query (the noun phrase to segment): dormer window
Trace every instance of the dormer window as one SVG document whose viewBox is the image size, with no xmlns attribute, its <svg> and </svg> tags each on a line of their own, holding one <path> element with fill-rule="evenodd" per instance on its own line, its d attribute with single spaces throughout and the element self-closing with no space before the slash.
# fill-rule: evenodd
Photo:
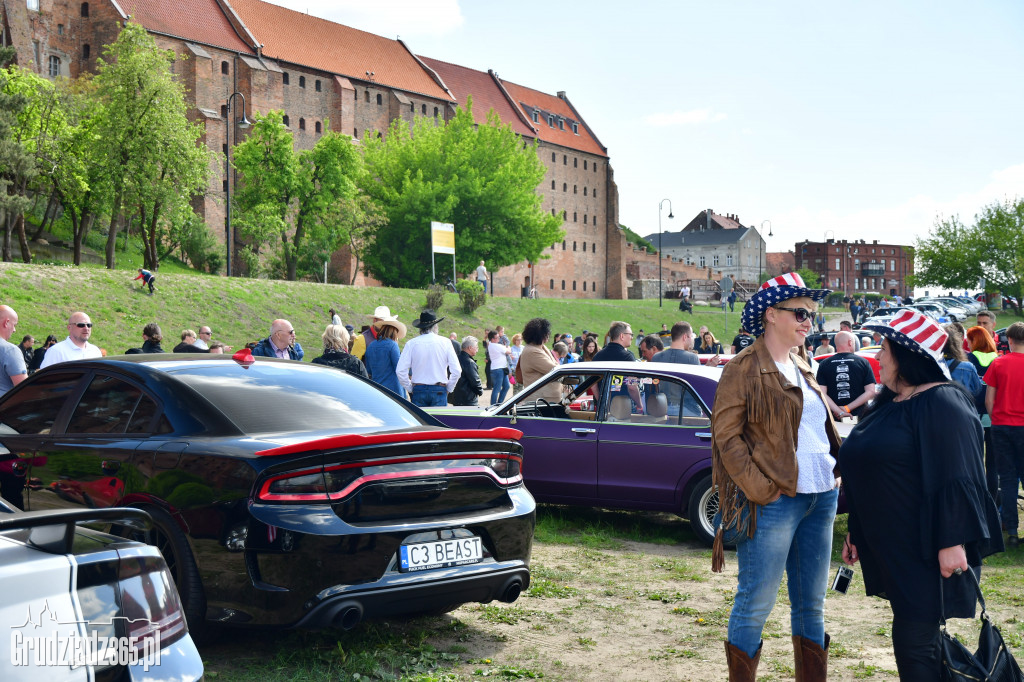
<svg viewBox="0 0 1024 682">
<path fill-rule="evenodd" d="M 538 109 L 534 109 L 532 112 L 531 116 L 534 123 L 538 123 L 539 121 L 539 113 L 540 113 Z"/>
<path fill-rule="evenodd" d="M 564 124 L 564 120 L 560 117 L 558 120 L 558 125 L 559 129 L 564 130 L 565 128 Z"/>
<path fill-rule="evenodd" d="M 549 114 L 548 119 L 548 123 L 549 127 L 554 128 L 554 116 Z"/>
<path fill-rule="evenodd" d="M 574 134 L 579 135 L 579 125 L 577 122 L 573 122 L 572 125 L 572 130 Z"/>
</svg>

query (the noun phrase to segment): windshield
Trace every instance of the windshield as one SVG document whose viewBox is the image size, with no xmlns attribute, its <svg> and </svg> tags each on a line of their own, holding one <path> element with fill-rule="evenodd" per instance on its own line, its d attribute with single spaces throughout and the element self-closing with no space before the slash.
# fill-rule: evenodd
<svg viewBox="0 0 1024 682">
<path fill-rule="evenodd" d="M 386 390 L 334 369 L 299 363 L 258 362 L 245 369 L 234 362 L 200 363 L 184 363 L 167 369 L 168 373 L 194 389 L 215 405 L 244 432 L 248 434 L 306 430 L 333 430 L 354 433 L 389 430 L 422 426 L 427 422 L 406 403 Z"/>
</svg>

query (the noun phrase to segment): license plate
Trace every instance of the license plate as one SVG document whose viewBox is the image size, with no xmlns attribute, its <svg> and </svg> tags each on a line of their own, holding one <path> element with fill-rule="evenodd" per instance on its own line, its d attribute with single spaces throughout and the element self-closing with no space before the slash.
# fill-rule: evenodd
<svg viewBox="0 0 1024 682">
<path fill-rule="evenodd" d="M 477 537 L 462 538 L 405 545 L 400 546 L 400 571 L 405 572 L 411 572 L 476 563 L 483 559 L 481 540 Z"/>
</svg>

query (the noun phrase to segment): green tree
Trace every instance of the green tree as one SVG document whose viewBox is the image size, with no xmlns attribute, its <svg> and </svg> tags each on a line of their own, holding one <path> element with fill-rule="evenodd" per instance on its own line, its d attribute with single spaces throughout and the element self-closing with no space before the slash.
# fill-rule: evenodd
<svg viewBox="0 0 1024 682">
<path fill-rule="evenodd" d="M 209 153 L 197 142 L 203 129 L 187 120 L 184 88 L 170 69 L 175 57 L 174 51 L 158 49 L 154 40 L 140 24 L 127 23 L 114 43 L 104 47 L 104 57 L 97 60 L 96 91 L 102 103 L 102 111 L 95 125 L 95 139 L 102 152 L 107 185 L 111 188 L 109 202 L 110 223 L 106 248 L 106 267 L 114 268 L 116 238 L 123 211 L 128 207 L 142 219 L 145 239 L 145 265 L 154 266 L 158 257 L 157 245 L 161 240 L 160 228 L 165 217 L 175 213 L 182 201 L 186 203 L 204 188 L 210 161 Z"/>
<path fill-rule="evenodd" d="M 1 249 L 3 261 L 12 261 L 12 234 L 17 230 L 24 259 L 30 263 L 30 255 L 24 227 L 24 214 L 31 204 L 29 196 L 38 175 L 36 142 L 40 134 L 40 117 L 36 105 L 38 101 L 38 89 L 46 87 L 47 81 L 14 65 L 8 67 L 14 56 L 13 48 L 0 48 L 0 222 L 3 232 Z"/>
<path fill-rule="evenodd" d="M 822 288 L 821 276 L 808 268 L 799 268 L 796 272 L 803 280 L 806 286 L 811 289 Z"/>
<path fill-rule="evenodd" d="M 338 209 L 339 202 L 355 196 L 356 188 L 354 181 L 361 169 L 361 159 L 349 137 L 335 132 L 325 133 L 311 150 L 295 152 L 291 132 L 283 126 L 283 112 L 275 111 L 262 116 L 257 114 L 250 136 L 233 150 L 234 164 L 242 175 L 235 198 L 238 225 L 242 234 L 249 239 L 256 254 L 265 246 L 274 247 L 286 280 L 296 280 L 300 263 L 304 264 L 303 274 L 314 274 L 329 254 L 349 241 L 346 222 Z"/>
<path fill-rule="evenodd" d="M 990 203 L 977 214 L 973 225 L 964 225 L 957 215 L 947 219 L 937 219 L 932 231 L 927 238 L 919 239 L 916 251 L 918 267 L 911 279 L 915 286 L 936 285 L 943 288 L 956 289 L 976 287 L 980 279 L 985 279 L 986 291 L 1000 291 L 1019 299 L 1024 291 L 1024 241 L 1020 238 L 1024 230 L 1024 198 Z"/>
<path fill-rule="evenodd" d="M 364 143 L 366 166 L 361 188 L 381 207 L 389 223 L 367 239 L 363 252 L 367 269 L 385 284 L 421 288 L 429 282 L 431 272 L 430 221 L 453 223 L 455 227 L 457 270 L 468 273 L 483 259 L 492 270 L 526 260 L 537 261 L 545 248 L 562 239 L 562 218 L 545 212 L 536 189 L 546 170 L 537 155 L 536 143 L 528 145 L 491 111 L 485 125 L 477 125 L 472 118 L 472 100 L 447 123 L 439 125 L 431 118 L 416 117 L 411 132 L 407 123 L 396 119 L 384 140 L 368 135 Z"/>
</svg>

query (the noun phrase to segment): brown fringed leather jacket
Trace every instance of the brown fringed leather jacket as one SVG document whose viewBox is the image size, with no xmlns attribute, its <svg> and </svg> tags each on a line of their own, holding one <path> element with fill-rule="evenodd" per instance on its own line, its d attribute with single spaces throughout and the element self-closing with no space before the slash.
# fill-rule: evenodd
<svg viewBox="0 0 1024 682">
<path fill-rule="evenodd" d="M 712 571 L 721 571 L 724 560 L 723 526 L 730 527 L 746 504 L 748 512 L 745 530 L 750 538 L 755 532 L 758 506 L 773 502 L 780 494 L 795 497 L 798 474 L 796 451 L 799 424 L 803 410 L 802 391 L 779 371 L 767 348 L 762 335 L 754 344 L 735 356 L 725 367 L 717 389 L 713 408 L 712 431 L 713 482 L 718 488 L 722 521 L 714 541 Z M 826 434 L 831 445 L 831 455 L 837 456 L 841 441 L 830 412 L 826 410 Z M 821 390 L 807 365 L 795 352 L 792 356 L 797 367 L 811 387 Z"/>
</svg>

